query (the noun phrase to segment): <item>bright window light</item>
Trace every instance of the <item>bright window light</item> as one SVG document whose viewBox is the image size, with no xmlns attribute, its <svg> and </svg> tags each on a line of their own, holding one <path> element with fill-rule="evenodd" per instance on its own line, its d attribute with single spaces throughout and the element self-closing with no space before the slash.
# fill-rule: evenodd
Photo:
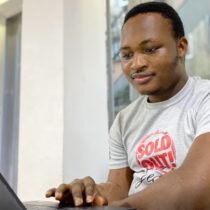
<svg viewBox="0 0 210 210">
<path fill-rule="evenodd" d="M 0 0 L 0 5 L 8 1 L 9 0 Z"/>
</svg>

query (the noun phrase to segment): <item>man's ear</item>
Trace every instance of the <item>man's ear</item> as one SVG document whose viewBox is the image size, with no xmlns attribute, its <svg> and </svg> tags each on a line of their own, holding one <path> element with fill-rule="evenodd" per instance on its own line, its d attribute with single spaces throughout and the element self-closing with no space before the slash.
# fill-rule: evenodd
<svg viewBox="0 0 210 210">
<path fill-rule="evenodd" d="M 188 49 L 188 42 L 186 38 L 187 37 L 183 37 L 179 39 L 178 42 L 178 57 L 182 59 L 184 59 L 187 53 Z"/>
</svg>

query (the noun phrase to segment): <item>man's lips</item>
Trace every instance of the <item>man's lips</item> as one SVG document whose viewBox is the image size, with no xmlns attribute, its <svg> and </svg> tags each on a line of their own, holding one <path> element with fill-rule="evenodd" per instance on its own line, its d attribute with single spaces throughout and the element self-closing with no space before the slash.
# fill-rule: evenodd
<svg viewBox="0 0 210 210">
<path fill-rule="evenodd" d="M 131 74 L 131 78 L 136 82 L 140 84 L 144 84 L 150 81 L 155 74 L 154 73 L 142 72 L 136 72 Z"/>
</svg>

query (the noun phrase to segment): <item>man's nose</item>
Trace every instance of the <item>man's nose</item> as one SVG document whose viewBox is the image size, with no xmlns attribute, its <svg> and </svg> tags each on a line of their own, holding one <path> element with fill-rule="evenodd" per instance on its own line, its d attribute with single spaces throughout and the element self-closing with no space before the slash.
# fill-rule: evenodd
<svg viewBox="0 0 210 210">
<path fill-rule="evenodd" d="M 140 70 L 146 67 L 147 67 L 148 64 L 146 63 L 148 63 L 144 55 L 140 53 L 135 53 L 133 58 L 132 61 L 131 68 L 134 70 Z"/>
</svg>

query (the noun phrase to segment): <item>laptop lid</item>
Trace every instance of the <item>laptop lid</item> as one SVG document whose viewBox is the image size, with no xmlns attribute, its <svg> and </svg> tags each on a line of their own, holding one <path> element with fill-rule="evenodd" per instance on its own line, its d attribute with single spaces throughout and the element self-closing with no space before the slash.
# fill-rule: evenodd
<svg viewBox="0 0 210 210">
<path fill-rule="evenodd" d="M 18 198 L 7 182 L 4 178 L 0 172 L 0 209 L 3 210 L 27 210 Z"/>
</svg>

